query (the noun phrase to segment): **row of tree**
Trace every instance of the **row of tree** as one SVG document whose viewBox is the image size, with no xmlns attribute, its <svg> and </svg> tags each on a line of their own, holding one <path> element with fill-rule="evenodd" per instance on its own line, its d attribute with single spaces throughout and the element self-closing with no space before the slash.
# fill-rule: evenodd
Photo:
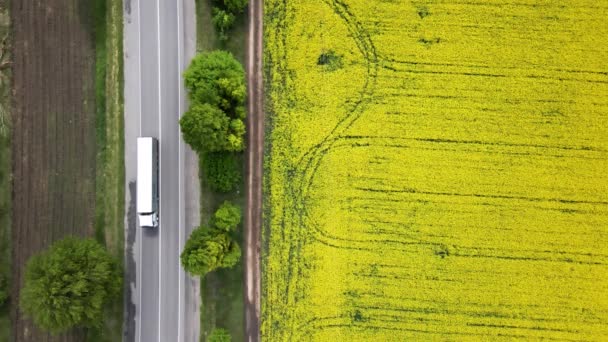
<svg viewBox="0 0 608 342">
<path fill-rule="evenodd" d="M 219 192 L 230 192 L 241 182 L 241 173 L 238 160 L 238 153 L 243 151 L 245 147 L 244 139 L 246 114 L 245 109 L 246 94 L 245 75 L 243 67 L 229 52 L 221 51 L 216 51 L 208 53 L 200 54 L 194 58 L 184 75 L 190 106 L 179 121 L 184 140 L 198 153 L 205 178 L 212 189 Z"/>
<path fill-rule="evenodd" d="M 180 126 L 184 140 L 197 152 L 204 180 L 211 190 L 220 193 L 228 193 L 237 189 L 242 180 L 241 153 L 245 148 L 245 122 L 246 116 L 245 105 L 246 97 L 245 74 L 243 67 L 228 51 L 214 51 L 197 55 L 184 74 L 185 85 L 188 91 L 190 106 L 180 120 Z M 215 212 L 207 224 L 202 224 L 193 231 L 186 243 L 180 257 L 182 265 L 186 271 L 193 275 L 203 276 L 219 268 L 231 268 L 241 260 L 241 250 L 236 239 L 239 235 L 237 231 L 241 221 L 241 208 L 229 202 L 223 202 Z M 247 0 L 215 1 L 221 4 L 220 8 L 214 8 L 214 22 L 221 39 L 226 39 L 226 31 L 232 24 L 235 13 L 241 11 L 247 4 Z M 212 342 L 227 342 L 232 339 L 226 329 L 214 329 L 206 340 Z"/>
<path fill-rule="evenodd" d="M 238 153 L 242 152 L 245 147 L 244 139 L 246 114 L 245 109 L 246 92 L 244 68 L 228 51 L 214 51 L 197 55 L 184 74 L 185 82 L 191 106 L 180 119 L 180 126 L 184 140 L 197 152 L 201 161 L 202 172 L 212 190 L 219 192 L 232 192 L 242 180 Z M 200 226 L 192 232 L 181 255 L 181 262 L 185 270 L 194 275 L 202 276 L 218 268 L 234 266 L 240 259 L 241 253 L 238 242 L 234 240 L 234 233 L 241 220 L 241 212 L 240 208 L 226 201 L 219 208 L 208 223 Z"/>
</svg>

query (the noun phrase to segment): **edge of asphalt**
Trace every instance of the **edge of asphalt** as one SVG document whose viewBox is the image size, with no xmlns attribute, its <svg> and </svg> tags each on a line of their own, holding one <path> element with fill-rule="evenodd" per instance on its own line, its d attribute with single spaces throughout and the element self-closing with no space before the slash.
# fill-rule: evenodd
<svg viewBox="0 0 608 342">
<path fill-rule="evenodd" d="M 182 142 L 183 149 L 179 153 L 183 153 L 184 161 L 184 184 L 179 185 L 184 187 L 183 191 L 184 209 L 184 236 L 180 250 L 182 250 L 186 240 L 194 229 L 200 224 L 200 188 L 198 164 L 198 155 L 186 144 Z M 183 341 L 190 342 L 198 342 L 200 338 L 200 308 L 201 304 L 200 287 L 200 277 L 192 277 L 181 269 L 180 273 L 184 275 L 185 279 L 183 299 L 184 301 L 183 337 Z M 182 12 L 184 34 L 182 70 L 186 68 L 196 53 L 196 5 L 194 0 L 183 0 Z M 187 97 L 184 96 L 184 101 L 182 108 L 187 108 Z"/>
<path fill-rule="evenodd" d="M 137 27 L 139 23 L 137 16 L 136 0 L 123 0 L 123 69 L 124 89 L 123 120 L 125 145 L 124 143 L 125 183 L 125 216 L 124 221 L 125 233 L 124 263 L 125 267 L 124 274 L 124 308 L 125 312 L 123 324 L 123 341 L 135 341 L 137 337 L 136 320 L 138 313 L 135 305 L 138 287 L 137 280 L 136 257 L 139 253 L 140 243 L 136 236 L 135 191 L 135 174 L 136 170 L 131 166 L 136 147 L 128 142 L 132 136 L 137 136 L 139 132 L 133 132 L 138 127 L 136 115 L 130 113 L 139 113 L 139 103 L 136 91 L 139 91 L 138 78 L 138 67 L 139 53 L 136 47 L 138 43 L 137 31 L 132 27 Z"/>
</svg>

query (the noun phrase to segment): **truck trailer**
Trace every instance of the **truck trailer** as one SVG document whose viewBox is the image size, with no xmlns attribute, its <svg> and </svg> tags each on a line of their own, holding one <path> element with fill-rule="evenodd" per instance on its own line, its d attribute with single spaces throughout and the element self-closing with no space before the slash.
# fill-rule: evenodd
<svg viewBox="0 0 608 342">
<path fill-rule="evenodd" d="M 154 228 L 159 226 L 159 190 L 158 143 L 158 139 L 151 137 L 137 137 L 137 181 L 136 185 L 137 191 L 136 205 L 139 224 L 142 228 Z"/>
</svg>

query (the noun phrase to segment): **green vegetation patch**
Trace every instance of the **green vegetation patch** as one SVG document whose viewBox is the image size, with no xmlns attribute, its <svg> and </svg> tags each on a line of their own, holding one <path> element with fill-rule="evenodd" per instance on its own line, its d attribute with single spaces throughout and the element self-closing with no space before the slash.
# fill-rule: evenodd
<svg viewBox="0 0 608 342">
<path fill-rule="evenodd" d="M 94 13 L 96 53 L 96 75 L 95 79 L 96 91 L 96 120 L 97 154 L 95 230 L 96 239 L 108 248 L 109 252 L 116 257 L 122 269 L 124 254 L 124 126 L 123 119 L 123 29 L 122 0 L 95 0 Z M 103 326 L 90 332 L 88 336 L 90 341 L 116 341 L 122 339 L 123 323 L 123 301 L 122 292 L 107 308 Z"/>
<path fill-rule="evenodd" d="M 239 263 L 232 268 L 226 269 L 220 269 L 201 278 L 201 340 L 205 341 L 215 327 L 220 327 L 229 331 L 234 341 L 240 341 L 244 339 L 244 331 L 243 270 L 242 263 Z M 247 31 L 247 17 L 244 13 L 236 15 L 232 27 L 228 32 L 228 39 L 221 42 L 212 21 L 213 7 L 216 1 L 206 0 L 196 0 L 197 30 L 197 52 L 208 52 L 220 48 L 230 52 L 239 62 L 244 63 L 245 59 Z M 224 192 L 212 184 L 208 174 L 204 172 L 203 160 L 200 160 L 199 175 L 201 182 L 201 217 L 203 221 L 209 219 L 220 204 L 227 200 L 243 207 L 245 203 L 243 182 L 239 182 L 230 192 Z M 236 159 L 236 169 L 243 173 L 244 156 L 240 153 L 235 155 Z M 242 244 L 243 236 L 241 229 L 237 229 L 232 234 L 232 238 Z"/>
<path fill-rule="evenodd" d="M 230 342 L 232 341 L 231 337 L 229 333 L 226 329 L 219 328 L 215 328 L 208 337 L 207 342 Z"/>
<path fill-rule="evenodd" d="M 99 327 L 104 324 L 103 319 L 105 305 L 120 293 L 122 288 L 122 270 L 105 248 L 93 239 L 82 239 L 74 237 L 68 237 L 54 243 L 47 249 L 31 257 L 26 264 L 24 283 L 21 293 L 19 305 L 23 313 L 31 318 L 38 327 L 53 333 L 59 333 L 75 327 Z"/>
<path fill-rule="evenodd" d="M 212 190 L 221 193 L 227 193 L 233 191 L 238 188 L 242 180 L 242 170 L 239 156 L 235 153 L 221 152 L 216 152 L 214 153 L 205 153 L 201 158 L 200 164 L 202 175 Z"/>
</svg>

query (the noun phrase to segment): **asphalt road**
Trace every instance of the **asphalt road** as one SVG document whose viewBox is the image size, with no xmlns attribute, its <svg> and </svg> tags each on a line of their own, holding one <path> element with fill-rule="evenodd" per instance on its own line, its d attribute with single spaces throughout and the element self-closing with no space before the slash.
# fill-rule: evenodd
<svg viewBox="0 0 608 342">
<path fill-rule="evenodd" d="M 137 136 L 150 136 L 159 138 L 160 204 L 160 225 L 158 229 L 140 229 L 131 209 L 127 214 L 127 260 L 130 301 L 126 307 L 134 307 L 132 317 L 127 317 L 126 339 L 130 341 L 198 341 L 198 309 L 189 304 L 198 297 L 197 280 L 189 277 L 180 266 L 179 255 L 192 228 L 198 224 L 198 182 L 196 168 L 196 160 L 181 138 L 178 121 L 186 106 L 181 74 L 194 52 L 193 0 L 133 0 L 125 2 L 125 164 L 127 185 L 136 182 L 136 157 L 135 142 Z M 132 209 L 134 199 L 129 191 L 126 195 Z"/>
</svg>

